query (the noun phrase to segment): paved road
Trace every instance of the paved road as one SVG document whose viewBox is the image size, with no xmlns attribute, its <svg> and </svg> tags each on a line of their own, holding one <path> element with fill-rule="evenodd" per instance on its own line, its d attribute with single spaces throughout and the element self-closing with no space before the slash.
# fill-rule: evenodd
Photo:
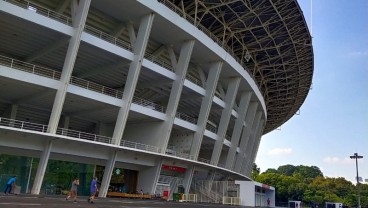
<svg viewBox="0 0 368 208">
<path fill-rule="evenodd" d="M 106 198 L 97 198 L 94 204 L 87 203 L 87 197 L 79 197 L 76 204 L 69 200 L 67 202 L 64 197 L 52 196 L 42 196 L 20 195 L 0 195 L 0 208 L 89 208 L 93 207 L 94 208 L 153 208 L 157 207 L 164 208 L 218 208 L 241 207 L 239 206 L 228 206 L 216 204 L 194 203 L 190 203 L 170 202 L 155 200 L 146 200 L 128 199 Z"/>
</svg>

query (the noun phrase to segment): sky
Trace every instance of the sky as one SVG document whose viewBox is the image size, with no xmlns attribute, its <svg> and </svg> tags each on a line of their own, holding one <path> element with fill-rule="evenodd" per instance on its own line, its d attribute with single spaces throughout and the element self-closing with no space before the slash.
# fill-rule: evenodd
<svg viewBox="0 0 368 208">
<path fill-rule="evenodd" d="M 342 177 L 351 181 L 356 181 L 356 169 L 355 160 L 349 158 L 356 153 L 365 157 L 358 160 L 359 174 L 363 179 L 368 179 L 368 0 L 314 0 L 311 7 L 311 0 L 298 0 L 313 38 L 314 64 L 313 84 L 305 101 L 299 110 L 299 115 L 295 115 L 278 129 L 263 135 L 255 162 L 262 172 L 270 168 L 276 169 L 280 166 L 289 164 L 294 165 L 318 166 L 324 175 L 328 177 Z"/>
</svg>

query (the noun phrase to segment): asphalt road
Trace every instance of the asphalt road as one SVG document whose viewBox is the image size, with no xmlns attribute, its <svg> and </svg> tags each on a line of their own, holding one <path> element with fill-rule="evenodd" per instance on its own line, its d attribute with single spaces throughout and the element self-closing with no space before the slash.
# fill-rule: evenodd
<svg viewBox="0 0 368 208">
<path fill-rule="evenodd" d="M 80 197 L 77 199 L 77 203 L 75 203 L 71 200 L 66 201 L 64 197 L 54 196 L 43 196 L 21 195 L 5 195 L 1 194 L 0 197 L 0 208 L 75 208 L 118 208 L 153 208 L 157 207 L 164 208 L 218 208 L 241 207 L 239 206 L 233 206 L 216 204 L 200 203 L 194 203 L 178 202 L 154 200 L 129 199 L 109 198 L 97 198 L 94 204 L 87 203 L 87 197 Z"/>
</svg>

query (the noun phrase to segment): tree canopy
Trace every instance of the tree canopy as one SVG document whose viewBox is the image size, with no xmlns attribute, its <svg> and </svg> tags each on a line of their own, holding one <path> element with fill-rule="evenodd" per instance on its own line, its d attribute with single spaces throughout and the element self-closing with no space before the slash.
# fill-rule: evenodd
<svg viewBox="0 0 368 208">
<path fill-rule="evenodd" d="M 306 204 L 313 202 L 324 207 L 324 202 L 338 202 L 342 203 L 346 206 L 357 206 L 357 186 L 344 178 L 340 177 L 336 178 L 324 177 L 323 174 L 319 168 L 315 166 L 307 166 L 301 165 L 297 166 L 289 165 L 283 165 L 276 169 L 269 169 L 260 174 L 251 174 L 256 177 L 254 179 L 259 182 L 275 187 L 276 191 L 276 203 L 281 204 L 288 202 L 290 200 L 295 200 L 302 201 Z M 361 207 L 368 207 L 368 184 L 358 184 L 361 198 Z M 256 169 L 257 165 L 255 165 Z"/>
</svg>

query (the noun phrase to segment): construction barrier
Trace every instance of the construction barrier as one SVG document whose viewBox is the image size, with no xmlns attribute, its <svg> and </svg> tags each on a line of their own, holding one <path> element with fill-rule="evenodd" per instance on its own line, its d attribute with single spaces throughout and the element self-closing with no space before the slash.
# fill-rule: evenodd
<svg viewBox="0 0 368 208">
<path fill-rule="evenodd" d="M 196 204 L 197 200 L 197 194 L 182 194 L 182 200 L 180 201 L 187 202 L 195 202 Z"/>
<path fill-rule="evenodd" d="M 241 199 L 238 197 L 223 197 L 223 204 L 226 205 L 240 205 L 241 203 Z"/>
</svg>

